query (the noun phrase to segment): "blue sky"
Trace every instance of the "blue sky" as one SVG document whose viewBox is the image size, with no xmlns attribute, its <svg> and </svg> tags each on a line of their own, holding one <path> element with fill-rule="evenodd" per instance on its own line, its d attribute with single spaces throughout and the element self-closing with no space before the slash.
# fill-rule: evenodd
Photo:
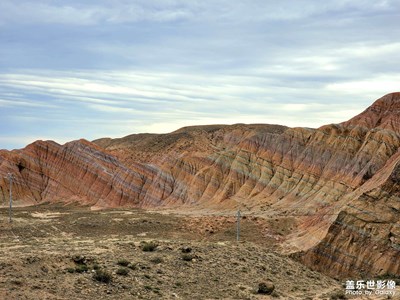
<svg viewBox="0 0 400 300">
<path fill-rule="evenodd" d="M 243 1 L 207 0 L 201 1 L 155 0 L 126 1 L 122 0 L 70 1 L 27 1 L 1 0 L 0 7 L 0 149 L 20 148 L 38 139 L 51 139 L 61 143 L 80 138 L 121 137 L 132 133 L 147 132 L 163 133 L 175 130 L 183 126 L 203 124 L 270 123 L 292 126 L 318 127 L 324 124 L 341 122 L 364 110 L 374 100 L 387 93 L 399 90 L 400 74 L 400 25 L 400 1 L 322 1 Z"/>
</svg>

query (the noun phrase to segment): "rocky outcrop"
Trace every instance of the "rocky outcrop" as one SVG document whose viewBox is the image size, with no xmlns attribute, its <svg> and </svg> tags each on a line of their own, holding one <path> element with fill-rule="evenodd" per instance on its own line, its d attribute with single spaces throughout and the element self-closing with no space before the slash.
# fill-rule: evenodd
<svg viewBox="0 0 400 300">
<path fill-rule="evenodd" d="M 50 201 L 78 201 L 85 204 L 104 207 L 129 206 L 148 208 L 211 209 L 230 212 L 238 207 L 245 211 L 276 219 L 289 220 L 292 228 L 284 238 L 284 248 L 297 253 L 296 257 L 309 265 L 331 273 L 330 275 L 358 273 L 399 273 L 399 235 L 398 224 L 400 204 L 399 190 L 400 138 L 400 92 L 384 96 L 361 114 L 344 123 L 327 125 L 317 129 L 303 128 L 291 128 L 275 125 L 216 125 L 187 127 L 168 134 L 139 134 L 117 139 L 106 138 L 90 142 L 82 140 L 60 145 L 53 142 L 38 141 L 20 150 L 0 152 L 0 175 L 12 172 L 15 176 L 14 190 L 17 199 L 31 203 Z M 7 198 L 8 187 L 4 179 L 0 184 L 2 199 Z"/>
</svg>

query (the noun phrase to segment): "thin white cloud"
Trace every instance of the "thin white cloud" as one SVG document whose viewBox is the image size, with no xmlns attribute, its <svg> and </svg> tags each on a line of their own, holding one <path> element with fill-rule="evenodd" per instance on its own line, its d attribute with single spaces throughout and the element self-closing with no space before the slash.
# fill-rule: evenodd
<svg viewBox="0 0 400 300">
<path fill-rule="evenodd" d="M 167 22 L 183 20 L 200 21 L 207 21 L 218 20 L 222 22 L 254 22 L 270 20 L 270 21 L 279 20 L 288 21 L 305 19 L 336 11 L 388 11 L 396 5 L 396 1 L 365 1 L 361 0 L 343 1 L 325 1 L 323 5 L 314 1 L 301 0 L 295 1 L 282 1 L 276 2 L 266 1 L 234 2 L 225 0 L 213 1 L 209 0 L 201 1 L 143 1 L 139 0 L 131 1 L 108 1 L 100 0 L 90 4 L 76 1 L 70 1 L 66 3 L 58 3 L 42 0 L 36 1 L 20 0 L 22 1 L 2 0 L 0 4 L 0 23 L 39 24 L 92 25 L 106 23 L 116 24 L 148 21 L 155 22 Z"/>
<path fill-rule="evenodd" d="M 185 19 L 192 17 L 194 5 L 183 2 L 175 4 L 166 2 L 161 2 L 157 4 L 138 1 L 125 2 L 123 1 L 115 1 L 118 3 L 112 3 L 105 1 L 99 1 L 95 4 L 85 4 L 78 2 L 71 1 L 65 4 L 59 4 L 46 1 L 29 1 L 25 0 L 19 1 L 4 0 L 0 4 L 1 17 L 0 24 L 14 23 L 25 24 L 54 24 L 77 25 L 93 25 L 101 23 L 131 23 L 144 21 L 167 22 Z"/>
<path fill-rule="evenodd" d="M 94 9 L 86 9 L 82 7 L 69 5 L 52 5 L 45 3 L 26 1 L 9 1 L 5 0 L 0 2 L 1 19 L 0 24 L 14 23 L 17 22 L 21 24 L 40 23 L 72 24 L 89 25 L 96 22 L 98 12 Z"/>
<path fill-rule="evenodd" d="M 178 101 L 184 101 L 190 99 L 185 94 L 185 90 L 181 91 L 169 87 L 167 88 L 160 85 L 162 78 L 167 78 L 169 75 L 161 75 L 155 86 L 145 82 L 146 77 L 138 81 L 126 79 L 121 82 L 113 84 L 98 80 L 93 73 L 89 78 L 65 77 L 59 77 L 55 79 L 53 76 L 40 76 L 17 74 L 5 74 L 0 76 L 0 83 L 7 86 L 34 91 L 39 91 L 70 95 L 115 95 L 113 96 L 123 95 L 127 97 L 140 97 L 150 99 L 158 99 Z M 191 86 L 191 93 L 201 92 L 201 88 L 196 86 Z M 205 95 L 204 90 L 201 94 Z M 170 77 L 174 77 L 173 73 Z M 79 76 L 80 74 L 75 75 Z"/>
<path fill-rule="evenodd" d="M 260 0 L 244 2 L 221 0 L 211 1 L 159 0 L 67 1 L 18 1 L 0 0 L 0 20 L 2 44 L 0 48 L 0 116 L 9 130 L 17 135 L 36 136 L 71 136 L 91 138 L 106 136 L 119 136 L 142 131 L 167 132 L 188 125 L 214 123 L 278 123 L 291 126 L 319 127 L 324 124 L 341 122 L 366 108 L 372 101 L 386 93 L 398 90 L 400 75 L 396 62 L 400 60 L 400 48 L 397 21 L 400 16 L 400 1 L 337 0 L 320 3 L 309 0 L 271 2 Z"/>
<path fill-rule="evenodd" d="M 120 107 L 108 105 L 96 104 L 91 104 L 87 106 L 91 109 L 92 109 L 103 112 L 112 113 L 137 113 L 141 111 L 139 111 L 135 109 L 126 107 Z"/>
<path fill-rule="evenodd" d="M 272 120 L 285 125 L 296 126 L 319 127 L 328 121 L 339 122 L 344 121 L 343 114 L 338 113 L 336 118 L 329 114 L 333 107 L 316 101 L 321 98 L 330 98 L 338 101 L 338 106 L 333 108 L 340 112 L 341 95 L 348 95 L 339 82 L 315 90 L 312 83 L 295 88 L 279 85 L 276 81 L 257 75 L 250 76 L 216 75 L 205 76 L 192 74 L 123 71 L 101 72 L 55 73 L 51 71 L 43 72 L 39 75 L 15 74 L 0 75 L 0 83 L 14 89 L 24 90 L 27 98 L 32 92 L 46 95 L 48 103 L 53 103 L 57 107 L 72 109 L 67 102 L 79 103 L 85 107 L 87 116 L 95 119 L 95 112 L 100 112 L 111 117 L 116 114 L 127 120 L 132 117 L 149 120 L 146 124 L 151 128 L 177 128 L 178 124 L 191 122 L 198 124 L 207 121 L 213 123 L 230 122 L 250 122 L 267 123 Z M 313 98 L 307 98 L 310 93 L 314 93 Z M 24 103 L 31 103 L 29 99 L 25 99 Z M 165 126 L 164 122 L 169 122 L 170 126 Z M 304 112 L 310 115 L 305 119 Z M 332 96 L 332 90 L 337 92 Z M 133 88 L 140 85 L 140 89 Z"/>
<path fill-rule="evenodd" d="M 31 101 L 30 102 L 28 98 L 27 101 L 15 100 L 6 100 L 0 99 L 0 107 L 28 107 L 53 108 L 57 106 L 45 103 L 40 103 Z"/>
</svg>

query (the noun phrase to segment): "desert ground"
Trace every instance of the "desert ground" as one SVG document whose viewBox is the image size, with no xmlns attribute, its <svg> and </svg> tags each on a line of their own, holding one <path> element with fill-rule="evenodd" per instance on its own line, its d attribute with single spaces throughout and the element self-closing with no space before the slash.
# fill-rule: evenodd
<svg viewBox="0 0 400 300">
<path fill-rule="evenodd" d="M 13 208 L 13 222 L 9 223 L 8 208 L 0 208 L 0 299 L 345 299 L 343 283 L 311 270 L 281 253 L 279 243 L 282 228 L 275 228 L 276 236 L 264 233 L 269 220 L 244 215 L 241 220 L 240 242 L 236 241 L 236 216 L 200 216 L 153 212 L 135 209 L 92 210 L 88 207 L 45 204 L 37 206 Z M 274 285 L 274 291 L 269 295 L 258 293 L 258 287 L 262 281 Z"/>
</svg>

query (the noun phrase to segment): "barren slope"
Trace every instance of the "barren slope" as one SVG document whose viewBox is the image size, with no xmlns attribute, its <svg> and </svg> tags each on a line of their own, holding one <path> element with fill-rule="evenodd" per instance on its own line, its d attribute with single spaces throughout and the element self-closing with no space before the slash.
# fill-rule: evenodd
<svg viewBox="0 0 400 300">
<path fill-rule="evenodd" d="M 236 244 L 233 223 L 228 222 L 214 234 L 193 230 L 187 230 L 187 220 L 184 216 L 163 215 L 137 210 L 120 210 L 91 211 L 87 208 L 47 206 L 16 209 L 13 224 L 9 225 L 4 209 L 0 209 L 0 299 L 196 299 L 312 299 L 325 299 L 341 290 L 340 283 L 275 252 L 271 249 L 272 243 L 263 243 L 258 233 L 251 230 L 253 226 L 257 226 L 256 220 L 246 220 L 243 224 L 243 241 Z M 256 294 L 258 283 L 272 280 L 276 288 L 272 297 Z M 102 283 L 92 278 L 96 268 L 108 272 L 112 277 L 110 283 Z M 143 251 L 143 245 L 154 241 L 157 246 L 153 251 Z"/>
</svg>

